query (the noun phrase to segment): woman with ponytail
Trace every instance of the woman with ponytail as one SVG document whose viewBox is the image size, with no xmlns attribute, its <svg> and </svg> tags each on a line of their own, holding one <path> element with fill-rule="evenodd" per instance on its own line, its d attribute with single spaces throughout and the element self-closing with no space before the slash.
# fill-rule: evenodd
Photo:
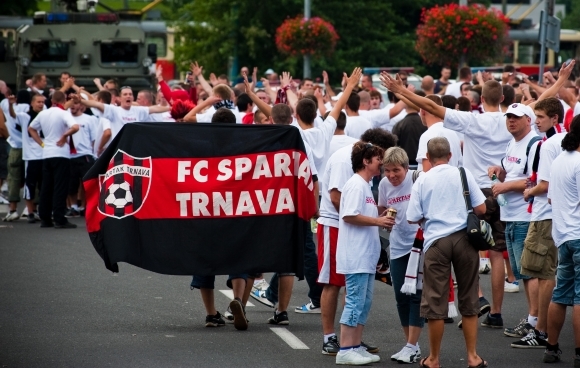
<svg viewBox="0 0 580 368">
<path fill-rule="evenodd" d="M 556 274 L 557 279 L 548 313 L 548 343 L 544 355 L 543 362 L 550 363 L 560 361 L 561 351 L 558 344 L 558 339 L 566 316 L 566 308 L 569 304 L 574 306 L 573 325 L 576 330 L 580 324 L 580 272 L 576 272 L 580 269 L 580 114 L 572 120 L 569 131 L 564 138 L 561 145 L 564 151 L 554 160 L 551 170 L 548 197 L 551 204 L 553 217 L 552 236 L 557 247 L 559 262 Z M 576 350 L 575 363 L 580 363 L 580 341 L 575 341 Z M 580 336 L 580 331 L 574 331 L 575 336 Z"/>
</svg>

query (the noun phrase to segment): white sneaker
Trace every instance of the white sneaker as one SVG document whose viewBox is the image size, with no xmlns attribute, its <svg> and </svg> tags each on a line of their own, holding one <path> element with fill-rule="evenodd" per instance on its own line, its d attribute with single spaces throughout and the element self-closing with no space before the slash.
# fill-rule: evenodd
<svg viewBox="0 0 580 368">
<path fill-rule="evenodd" d="M 269 283 L 264 279 L 262 279 L 254 283 L 253 286 L 252 291 L 257 290 L 265 291 L 269 287 Z"/>
<path fill-rule="evenodd" d="M 404 347 L 397 353 L 392 355 L 391 358 L 392 361 L 397 361 L 399 357 L 405 350 L 406 346 Z"/>
<path fill-rule="evenodd" d="M 489 258 L 480 258 L 480 262 L 479 273 L 482 274 L 488 274 L 491 270 L 491 266 Z"/>
<path fill-rule="evenodd" d="M 504 282 L 504 292 L 511 293 L 518 293 L 519 291 L 519 283 L 516 282 L 512 283 L 505 281 Z"/>
<path fill-rule="evenodd" d="M 15 212 L 9 212 L 3 220 L 5 222 L 10 222 L 18 220 L 20 217 L 17 211 L 13 211 Z"/>
<path fill-rule="evenodd" d="M 401 352 L 397 360 L 398 363 L 413 363 L 418 362 L 421 357 L 421 353 L 420 348 L 416 351 L 415 351 L 411 348 L 407 346 L 405 346 Z"/>
<path fill-rule="evenodd" d="M 224 318 L 225 316 L 225 321 L 231 323 L 235 322 L 234 321 L 234 317 L 229 306 L 228 307 L 223 315 Z"/>
<path fill-rule="evenodd" d="M 28 216 L 28 210 L 26 206 L 20 216 L 22 218 L 27 218 Z"/>
<path fill-rule="evenodd" d="M 336 365 L 364 365 L 372 363 L 372 359 L 364 356 L 360 354 L 357 350 L 354 349 L 342 350 L 336 355 Z"/>
<path fill-rule="evenodd" d="M 357 348 L 358 353 L 364 357 L 368 357 L 368 358 L 372 359 L 372 363 L 375 363 L 380 361 L 380 356 L 369 353 L 363 346 L 359 346 L 361 347 Z"/>
<path fill-rule="evenodd" d="M 0 194 L 0 204 L 3 204 L 8 205 L 10 203 L 4 196 Z"/>
<path fill-rule="evenodd" d="M 321 312 L 321 308 L 319 307 L 315 307 L 312 302 L 310 302 L 306 304 L 298 307 L 296 307 L 294 311 L 297 313 L 306 314 L 320 314 Z"/>
</svg>

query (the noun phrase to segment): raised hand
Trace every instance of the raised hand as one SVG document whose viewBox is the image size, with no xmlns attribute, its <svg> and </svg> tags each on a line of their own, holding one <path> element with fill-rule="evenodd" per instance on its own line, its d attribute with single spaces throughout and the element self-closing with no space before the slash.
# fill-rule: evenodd
<svg viewBox="0 0 580 368">
<path fill-rule="evenodd" d="M 556 81 L 551 72 L 546 72 L 543 74 L 544 78 L 544 79 L 553 84 L 553 83 L 557 82 Z"/>
<path fill-rule="evenodd" d="M 163 79 L 162 72 L 163 74 L 163 69 L 161 65 L 158 65 L 156 69 L 156 77 L 158 81 L 162 81 Z"/>
<path fill-rule="evenodd" d="M 8 96 L 9 105 L 10 104 L 15 104 L 17 99 L 15 95 L 12 95 Z"/>
<path fill-rule="evenodd" d="M 69 97 L 72 101 L 76 104 L 80 103 L 81 100 L 79 95 L 74 93 L 72 94 L 70 94 Z"/>
<path fill-rule="evenodd" d="M 261 78 L 261 80 L 262 84 L 265 89 L 270 88 L 270 84 L 268 79 L 264 78 Z"/>
<path fill-rule="evenodd" d="M 358 67 L 355 67 L 351 75 L 347 79 L 347 86 L 351 86 L 353 88 L 357 86 L 358 85 L 362 75 L 362 69 Z M 346 73 L 345 76 L 346 78 Z"/>
<path fill-rule="evenodd" d="M 323 80 L 323 84 L 327 85 L 328 83 L 329 85 L 329 80 L 328 73 L 325 71 L 322 72 Z"/>
<path fill-rule="evenodd" d="M 216 75 L 214 73 L 210 73 L 209 80 L 210 78 L 210 83 L 215 86 L 216 84 L 217 86 L 218 81 Z"/>
<path fill-rule="evenodd" d="M 192 73 L 195 77 L 197 77 L 203 73 L 203 67 L 198 65 L 198 63 L 197 61 L 190 63 L 190 69 Z M 211 80 L 211 77 L 210 78 Z"/>
<path fill-rule="evenodd" d="M 292 81 L 292 77 L 289 72 L 282 72 L 282 76 L 280 79 L 281 87 L 283 88 L 290 85 Z"/>
<path fill-rule="evenodd" d="M 576 63 L 574 59 L 570 62 L 571 63 L 567 65 L 564 63 L 559 72 L 559 78 L 563 78 L 566 80 L 568 79 L 572 72 Z"/>
<path fill-rule="evenodd" d="M 245 72 L 243 72 L 242 75 L 244 83 L 246 89 L 246 93 L 251 94 L 249 93 L 253 92 L 247 76 L 247 73 Z"/>
<path fill-rule="evenodd" d="M 400 93 L 406 88 L 404 84 L 400 78 L 398 74 L 397 75 L 396 79 L 391 76 L 388 72 L 383 71 L 380 76 L 381 84 L 387 88 L 389 90 L 394 93 Z"/>
<path fill-rule="evenodd" d="M 314 95 L 317 99 L 322 100 L 323 98 L 322 89 L 320 88 L 316 88 L 314 91 Z"/>
</svg>

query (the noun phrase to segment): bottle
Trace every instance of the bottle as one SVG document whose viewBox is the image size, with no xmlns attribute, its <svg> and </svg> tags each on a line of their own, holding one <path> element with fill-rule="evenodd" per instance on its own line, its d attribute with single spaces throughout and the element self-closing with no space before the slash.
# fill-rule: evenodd
<svg viewBox="0 0 580 368">
<path fill-rule="evenodd" d="M 504 194 L 499 194 L 497 197 L 497 201 L 499 205 L 499 206 L 503 206 L 507 205 L 507 201 Z M 495 174 L 492 177 L 492 186 L 500 182 Z"/>
</svg>

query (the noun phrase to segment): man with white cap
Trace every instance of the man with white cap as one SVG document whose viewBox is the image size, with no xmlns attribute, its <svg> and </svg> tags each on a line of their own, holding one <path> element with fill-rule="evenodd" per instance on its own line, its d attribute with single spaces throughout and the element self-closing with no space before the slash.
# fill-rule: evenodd
<svg viewBox="0 0 580 368">
<path fill-rule="evenodd" d="M 540 138 L 531 127 L 531 121 L 536 119 L 531 107 L 516 103 L 509 106 L 505 114 L 507 130 L 514 136 L 507 146 L 506 153 L 499 166 L 491 166 L 488 170 L 489 177 L 496 175 L 500 182 L 492 186 L 492 191 L 495 198 L 502 193 L 508 202 L 500 208 L 500 219 L 506 223 L 505 234 L 507 249 L 511 266 L 517 281 L 522 279 L 524 283 L 528 305 L 528 318 L 524 319 L 514 328 L 506 328 L 503 333 L 507 336 L 522 338 L 537 325 L 538 307 L 537 297 L 538 293 L 538 279 L 520 274 L 521 266 L 521 259 L 525 240 L 531 219 L 531 214 L 528 210 L 528 204 L 523 198 L 523 193 L 526 188 L 528 178 L 532 173 L 532 164 Z"/>
</svg>

